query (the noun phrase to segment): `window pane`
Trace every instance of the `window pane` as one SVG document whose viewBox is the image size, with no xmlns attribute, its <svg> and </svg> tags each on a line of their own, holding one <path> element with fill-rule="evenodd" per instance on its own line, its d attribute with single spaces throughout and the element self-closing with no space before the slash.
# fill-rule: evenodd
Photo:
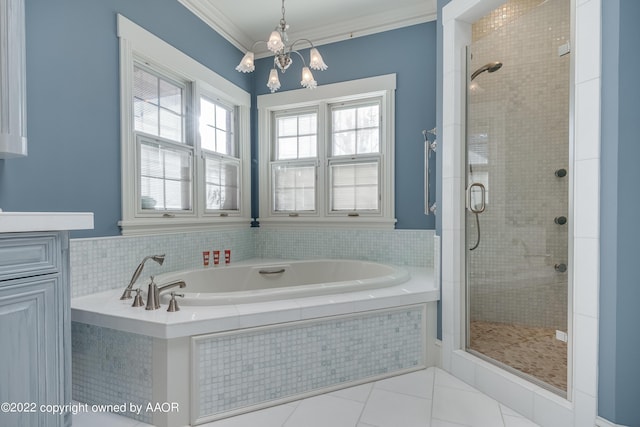
<svg viewBox="0 0 640 427">
<path fill-rule="evenodd" d="M 378 210 L 379 195 L 378 186 L 379 188 L 378 166 L 378 162 L 367 162 L 369 163 L 341 164 L 331 166 L 331 210 L 337 211 Z"/>
<path fill-rule="evenodd" d="M 233 131 L 234 127 L 233 122 L 233 110 L 209 100 L 205 98 L 201 98 L 200 103 L 200 120 L 199 118 L 201 145 L 203 149 L 221 154 L 225 154 L 233 156 L 237 156 L 236 143 Z"/>
<path fill-rule="evenodd" d="M 227 122 L 229 113 L 229 111 L 219 106 L 216 106 L 216 127 L 224 131 L 228 130 L 228 126 Z"/>
<path fill-rule="evenodd" d="M 334 133 L 333 138 L 333 143 L 332 154 L 336 156 L 345 155 L 352 155 L 356 153 L 356 134 L 355 131 Z"/>
<path fill-rule="evenodd" d="M 355 109 L 340 109 L 333 111 L 332 127 L 334 131 L 351 130 L 356 128 L 355 123 L 356 125 L 355 114 Z"/>
<path fill-rule="evenodd" d="M 135 130 L 155 135 L 159 134 L 158 133 L 159 118 L 158 116 L 159 112 L 157 106 L 150 104 L 138 99 L 134 99 Z"/>
<path fill-rule="evenodd" d="M 379 129 L 366 129 L 358 132 L 357 137 L 357 153 L 361 154 L 368 153 L 376 153 L 380 151 L 379 146 Z"/>
<path fill-rule="evenodd" d="M 273 193 L 274 197 L 274 211 L 315 211 L 315 166 L 302 166 L 278 165 L 273 167 L 272 172 L 274 189 Z"/>
<path fill-rule="evenodd" d="M 294 159 L 298 158 L 297 147 L 297 137 L 289 137 L 287 138 L 280 138 L 278 141 L 278 160 L 290 159 Z"/>
<path fill-rule="evenodd" d="M 140 185 L 141 205 L 142 209 L 169 210 L 190 210 L 192 193 L 192 156 L 190 151 L 178 150 L 158 144 L 146 142 L 140 142 Z"/>
<path fill-rule="evenodd" d="M 331 152 L 333 156 L 350 155 L 354 155 L 380 152 L 380 105 L 376 103 L 372 105 L 357 105 L 352 107 L 342 108 L 334 108 L 331 110 L 332 118 L 332 148 Z"/>
<path fill-rule="evenodd" d="M 275 121 L 276 131 L 277 136 L 276 141 L 275 160 L 281 160 L 317 157 L 317 114 L 314 112 L 287 116 L 277 117 Z"/>
<path fill-rule="evenodd" d="M 280 117 L 277 122 L 278 136 L 293 136 L 298 134 L 297 121 L 297 117 Z"/>
<path fill-rule="evenodd" d="M 160 131 L 159 136 L 175 141 L 182 141 L 182 117 L 168 110 L 160 109 Z"/>
<path fill-rule="evenodd" d="M 357 107 L 357 128 L 362 129 L 362 128 L 379 127 L 379 105 L 372 105 L 370 106 Z"/>
<path fill-rule="evenodd" d="M 183 128 L 184 115 L 183 110 L 183 88 L 163 78 L 138 67 L 134 67 L 133 97 L 134 111 L 134 130 L 184 143 Z"/>
<path fill-rule="evenodd" d="M 182 90 L 181 88 L 161 79 L 160 80 L 159 88 L 160 102 L 160 107 L 171 111 L 176 114 L 180 115 L 182 112 Z"/>
<path fill-rule="evenodd" d="M 208 156 L 205 160 L 206 176 L 206 210 L 238 210 L 239 192 L 239 165 L 234 161 L 226 161 L 222 159 Z"/>
</svg>

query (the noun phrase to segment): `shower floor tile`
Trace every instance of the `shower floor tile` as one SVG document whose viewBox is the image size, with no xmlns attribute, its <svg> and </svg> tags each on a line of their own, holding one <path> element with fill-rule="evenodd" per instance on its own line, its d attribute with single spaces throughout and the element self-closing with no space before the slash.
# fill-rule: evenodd
<svg viewBox="0 0 640 427">
<path fill-rule="evenodd" d="M 472 321 L 470 326 L 471 336 L 471 343 L 470 348 L 506 365 L 539 379 L 563 391 L 567 391 L 567 343 L 557 340 L 554 329 L 480 321 Z"/>
</svg>

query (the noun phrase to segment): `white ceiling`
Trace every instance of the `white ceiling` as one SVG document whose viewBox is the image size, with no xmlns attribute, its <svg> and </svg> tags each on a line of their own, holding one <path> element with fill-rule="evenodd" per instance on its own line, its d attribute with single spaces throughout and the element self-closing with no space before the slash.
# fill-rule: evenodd
<svg viewBox="0 0 640 427">
<path fill-rule="evenodd" d="M 319 45 L 430 21 L 436 19 L 436 0 L 286 0 L 285 5 L 289 37 L 292 41 L 302 38 L 306 38 Z M 267 39 L 271 31 L 278 25 L 281 18 L 281 0 L 178 0 L 200 18 L 242 51 L 250 50 L 255 41 Z M 266 48 L 263 43 L 255 47 L 256 57 L 266 56 Z"/>
</svg>

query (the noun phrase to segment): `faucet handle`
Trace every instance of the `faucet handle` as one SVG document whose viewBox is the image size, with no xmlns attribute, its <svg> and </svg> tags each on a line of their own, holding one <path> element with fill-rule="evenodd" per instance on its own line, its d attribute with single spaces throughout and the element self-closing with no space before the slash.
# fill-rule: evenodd
<svg viewBox="0 0 640 427">
<path fill-rule="evenodd" d="M 132 306 L 133 307 L 140 307 L 144 305 L 144 304 L 141 293 L 141 288 L 137 288 L 136 290 L 135 288 L 136 293 Z"/>
<path fill-rule="evenodd" d="M 180 310 L 177 301 L 174 297 L 184 297 L 184 294 L 179 294 L 175 292 L 170 292 L 171 297 L 167 311 L 170 312 L 175 312 Z"/>
</svg>

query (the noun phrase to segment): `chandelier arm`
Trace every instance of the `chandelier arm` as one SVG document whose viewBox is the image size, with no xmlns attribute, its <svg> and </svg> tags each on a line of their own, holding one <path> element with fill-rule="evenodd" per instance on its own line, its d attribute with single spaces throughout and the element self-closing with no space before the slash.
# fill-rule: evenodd
<svg viewBox="0 0 640 427">
<path fill-rule="evenodd" d="M 292 50 L 293 45 L 292 45 L 289 51 L 290 55 L 292 53 L 296 53 L 301 59 L 305 67 L 307 66 L 303 56 L 296 50 Z"/>
<path fill-rule="evenodd" d="M 314 48 L 315 47 L 313 43 L 308 39 L 304 38 L 300 38 L 302 39 L 298 39 L 291 44 L 290 49 L 291 50 L 293 50 L 293 47 L 299 42 L 306 42 L 310 44 L 310 48 Z"/>
</svg>

